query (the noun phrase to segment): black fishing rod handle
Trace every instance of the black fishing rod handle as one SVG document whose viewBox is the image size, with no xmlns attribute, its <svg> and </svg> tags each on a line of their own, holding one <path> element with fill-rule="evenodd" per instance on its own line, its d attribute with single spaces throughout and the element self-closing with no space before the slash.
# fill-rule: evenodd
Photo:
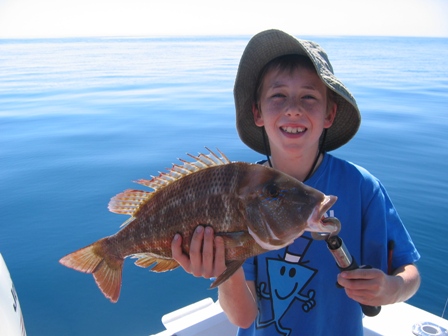
<svg viewBox="0 0 448 336">
<path fill-rule="evenodd" d="M 330 235 L 326 240 L 329 250 L 332 254 L 340 271 L 349 271 L 354 270 L 360 268 L 357 263 L 354 257 L 348 252 L 347 248 L 340 237 L 336 235 Z M 381 311 L 381 306 L 371 306 L 360 304 L 363 312 L 367 316 L 373 317 L 377 315 Z M 370 266 L 361 266 L 361 268 L 373 268 Z M 335 284 L 340 288 L 343 287 L 338 283 Z"/>
<path fill-rule="evenodd" d="M 372 306 L 361 304 L 360 304 L 363 314 L 370 317 L 373 317 L 379 314 L 381 310 L 381 306 Z"/>
<path fill-rule="evenodd" d="M 373 317 L 379 314 L 381 310 L 381 306 L 371 306 L 363 304 L 360 303 L 361 308 L 364 315 L 371 317 Z M 348 271 L 360 268 L 365 269 L 371 269 L 372 267 L 368 265 L 363 266 L 359 267 L 354 257 L 352 255 L 352 262 L 349 267 L 348 267 L 344 269 L 339 267 L 341 271 Z"/>
</svg>

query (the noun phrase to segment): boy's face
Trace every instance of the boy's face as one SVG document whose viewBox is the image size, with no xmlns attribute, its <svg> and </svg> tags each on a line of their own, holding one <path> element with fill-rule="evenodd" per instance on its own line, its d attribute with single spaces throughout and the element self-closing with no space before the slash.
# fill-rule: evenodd
<svg viewBox="0 0 448 336">
<path fill-rule="evenodd" d="M 287 71 L 272 70 L 267 72 L 263 80 L 261 92 L 258 106 L 254 104 L 253 111 L 255 124 L 260 127 L 264 126 L 268 136 L 272 154 L 277 150 L 289 152 L 293 151 L 297 154 L 305 155 L 309 151 L 310 155 L 315 155 L 318 149 L 320 137 L 324 128 L 328 128 L 332 125 L 336 112 L 337 106 L 333 103 L 328 104 L 327 97 L 327 88 L 314 71 L 303 67 L 299 67 L 291 73 Z"/>
</svg>

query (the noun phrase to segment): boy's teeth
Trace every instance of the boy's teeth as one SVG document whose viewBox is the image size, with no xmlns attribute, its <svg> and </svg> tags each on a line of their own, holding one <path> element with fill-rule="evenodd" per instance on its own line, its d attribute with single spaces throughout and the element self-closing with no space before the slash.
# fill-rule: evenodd
<svg viewBox="0 0 448 336">
<path fill-rule="evenodd" d="M 294 134 L 299 133 L 304 131 L 304 128 L 300 128 L 286 127 L 282 127 L 282 130 L 288 133 L 292 133 Z"/>
</svg>

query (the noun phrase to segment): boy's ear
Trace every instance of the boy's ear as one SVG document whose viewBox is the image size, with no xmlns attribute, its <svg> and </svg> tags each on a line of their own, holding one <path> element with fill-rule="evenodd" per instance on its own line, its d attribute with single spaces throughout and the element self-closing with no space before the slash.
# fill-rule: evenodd
<svg viewBox="0 0 448 336">
<path fill-rule="evenodd" d="M 260 127 L 264 126 L 264 122 L 262 116 L 261 111 L 258 107 L 257 104 L 254 103 L 252 106 L 252 111 L 254 118 L 254 122 L 256 126 Z"/>
<path fill-rule="evenodd" d="M 328 109 L 327 114 L 325 118 L 324 124 L 324 128 L 330 128 L 332 125 L 336 116 L 337 106 L 337 104 L 336 103 L 332 103 L 330 107 Z"/>
</svg>

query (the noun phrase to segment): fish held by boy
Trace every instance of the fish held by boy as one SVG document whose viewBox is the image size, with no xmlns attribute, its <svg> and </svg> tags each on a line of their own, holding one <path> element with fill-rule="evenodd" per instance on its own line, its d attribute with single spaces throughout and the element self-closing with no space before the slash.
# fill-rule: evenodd
<svg viewBox="0 0 448 336">
<path fill-rule="evenodd" d="M 290 244 L 305 231 L 333 233 L 339 229 L 330 221 L 322 220 L 323 216 L 337 200 L 337 196 L 327 196 L 316 190 L 283 173 L 263 165 L 238 162 L 232 162 L 219 151 L 221 157 L 209 150 L 210 154 L 189 155 L 196 160 L 190 163 L 182 159 L 183 165 L 174 164 L 169 171 L 149 180 L 140 180 L 136 182 L 149 187 L 155 191 L 127 190 L 113 197 L 109 204 L 109 210 L 116 213 L 131 215 L 131 218 L 122 225 L 122 229 L 113 235 L 99 240 L 62 258 L 59 263 L 81 272 L 93 274 L 98 287 L 109 300 L 115 303 L 119 298 L 122 280 L 122 269 L 125 258 L 129 256 L 138 259 L 135 264 L 141 267 L 153 266 L 150 271 L 163 272 L 177 268 L 179 264 L 172 258 L 171 245 L 174 236 L 178 233 L 182 236 L 182 249 L 188 254 L 192 235 L 197 226 L 202 225 L 211 226 L 216 236 L 220 236 L 224 239 L 227 269 L 215 280 L 211 287 L 215 287 L 227 280 L 243 263 L 246 259 L 269 250 L 279 249 Z"/>
</svg>

